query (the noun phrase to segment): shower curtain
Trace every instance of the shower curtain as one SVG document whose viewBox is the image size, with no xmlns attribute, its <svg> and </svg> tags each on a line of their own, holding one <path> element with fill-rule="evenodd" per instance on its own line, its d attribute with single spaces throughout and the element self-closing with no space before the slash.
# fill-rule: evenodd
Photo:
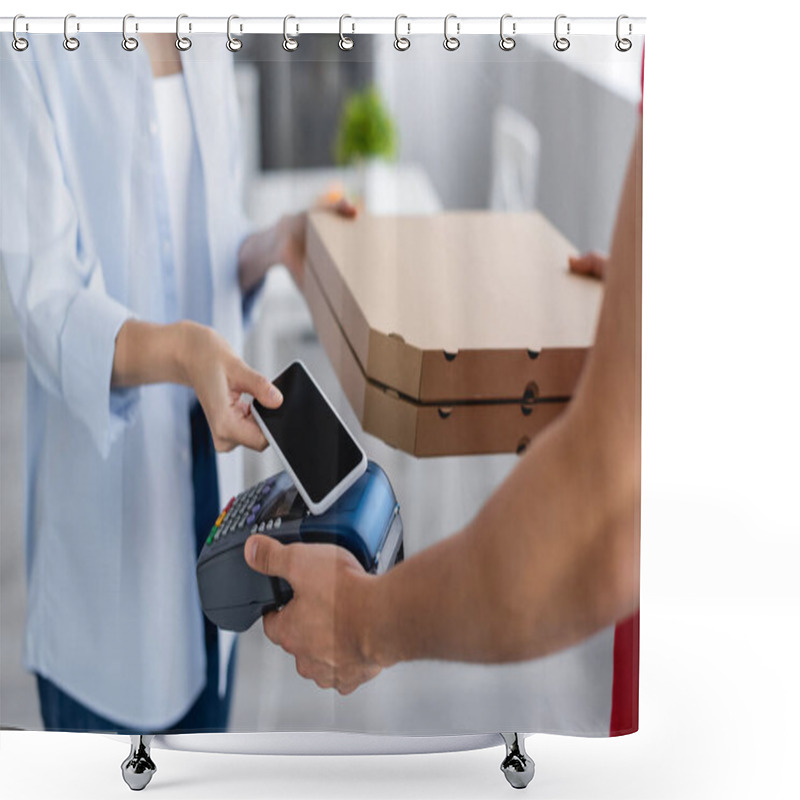
<svg viewBox="0 0 800 800">
<path fill-rule="evenodd" d="M 566 458 L 564 481 L 548 481 L 543 465 L 555 463 L 544 446 L 566 428 L 583 386 L 607 300 L 616 287 L 614 252 L 640 259 L 640 232 L 619 222 L 628 166 L 641 122 L 641 37 L 626 51 L 613 34 L 565 38 L 480 36 L 458 38 L 454 20 L 447 37 L 357 34 L 285 36 L 245 34 L 239 48 L 222 34 L 197 34 L 174 60 L 144 42 L 128 50 L 116 34 L 76 34 L 80 47 L 70 49 L 60 34 L 32 34 L 25 50 L 2 47 L 0 256 L 3 266 L 3 559 L 17 559 L 19 570 L 4 570 L 3 603 L 20 611 L 3 617 L 2 646 L 18 653 L 17 672 L 3 672 L 2 725 L 69 730 L 236 732 L 331 731 L 420 736 L 519 731 L 603 737 L 637 730 L 638 726 L 638 496 L 612 518 L 596 496 L 568 494 L 572 475 L 584 475 L 597 440 L 590 423 Z M 453 601 L 430 603 L 427 619 L 392 610 L 395 625 L 414 652 L 342 694 L 292 651 L 297 641 L 272 642 L 259 621 L 243 634 L 217 630 L 202 614 L 194 568 L 203 539 L 228 499 L 285 468 L 274 447 L 250 450 L 214 423 L 218 400 L 200 374 L 206 365 L 243 364 L 270 380 L 295 359 L 303 362 L 367 455 L 386 472 L 402 514 L 404 560 L 391 567 L 413 581 L 419 559 L 460 535 L 480 543 L 486 582 L 468 558 L 436 562 L 441 581 L 463 581 Z M 513 498 L 532 492 L 555 520 L 586 504 L 583 520 L 624 529 L 624 552 L 613 560 L 601 543 L 571 556 L 581 569 L 565 567 L 555 532 L 536 546 L 544 514 Z M 164 362 L 185 319 L 217 334 L 186 340 L 208 352 L 181 372 Z M 626 444 L 638 465 L 639 383 L 604 395 L 634 436 Z M 564 570 L 564 585 L 538 600 L 519 563 Z M 629 337 L 616 353 L 639 370 L 639 313 L 630 305 Z M 563 618 L 575 635 L 554 628 L 537 651 L 535 626 Z M 424 639 L 448 618 L 460 622 L 445 632 L 453 651 Z M 260 435 L 244 407 L 236 406 L 251 442 Z M 559 615 L 560 596 L 574 598 L 574 616 Z M 511 562 L 514 586 L 496 577 Z M 609 561 L 627 572 L 591 571 Z M 525 459 L 541 464 L 522 480 Z M 614 614 L 596 612 L 615 597 Z M 636 303 L 639 284 L 624 295 Z"/>
</svg>

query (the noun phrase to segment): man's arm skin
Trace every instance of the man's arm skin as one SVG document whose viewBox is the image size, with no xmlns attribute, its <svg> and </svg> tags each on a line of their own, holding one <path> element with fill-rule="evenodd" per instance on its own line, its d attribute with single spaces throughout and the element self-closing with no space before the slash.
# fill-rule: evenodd
<svg viewBox="0 0 800 800">
<path fill-rule="evenodd" d="M 250 536 L 246 557 L 251 566 L 265 573 L 285 577 L 294 588 L 294 599 L 280 611 L 264 615 L 264 633 L 295 656 L 299 673 L 346 694 L 394 662 L 423 658 L 487 662 L 527 661 L 573 644 L 633 612 L 638 604 L 639 566 L 641 283 L 641 166 L 642 132 L 639 126 L 624 185 L 605 277 L 606 289 L 594 347 L 568 410 L 536 439 L 510 475 L 465 529 L 408 559 L 380 577 L 367 575 L 345 550 L 325 545 L 282 545 L 268 537 Z"/>
<path fill-rule="evenodd" d="M 512 473 L 463 532 L 420 554 L 416 564 L 401 565 L 373 587 L 378 613 L 365 619 L 366 652 L 382 666 L 410 658 L 455 658 L 472 661 L 507 661 L 534 658 L 572 644 L 633 611 L 638 601 L 638 502 L 640 487 L 640 321 L 641 134 L 639 130 L 625 183 L 610 255 L 605 297 L 594 347 L 578 390 L 566 414 L 538 438 Z"/>
</svg>

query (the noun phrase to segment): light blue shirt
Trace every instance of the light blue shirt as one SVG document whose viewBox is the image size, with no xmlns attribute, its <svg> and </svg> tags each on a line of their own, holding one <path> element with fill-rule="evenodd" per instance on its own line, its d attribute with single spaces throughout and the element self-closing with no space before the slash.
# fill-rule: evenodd
<svg viewBox="0 0 800 800">
<path fill-rule="evenodd" d="M 25 530 L 28 586 L 28 604 L 24 656 L 27 667 L 43 675 L 96 712 L 144 731 L 166 727 L 184 715 L 204 685 L 205 671 L 202 617 L 195 578 L 190 435 L 186 389 L 168 384 L 121 390 L 109 388 L 116 334 L 130 316 L 164 324 L 178 319 L 168 206 L 149 59 L 145 46 L 126 53 L 117 34 L 84 37 L 77 52 L 66 52 L 58 35 L 31 35 L 27 52 L 0 47 L 0 255 L 27 355 Z M 237 278 L 237 252 L 250 227 L 242 212 L 237 108 L 232 62 L 221 36 L 202 36 L 181 56 L 199 156 L 201 190 L 194 194 L 191 280 L 202 299 L 199 321 L 212 325 L 240 352 L 243 338 L 243 305 Z M 217 457 L 222 502 L 241 489 L 241 453 Z"/>
</svg>

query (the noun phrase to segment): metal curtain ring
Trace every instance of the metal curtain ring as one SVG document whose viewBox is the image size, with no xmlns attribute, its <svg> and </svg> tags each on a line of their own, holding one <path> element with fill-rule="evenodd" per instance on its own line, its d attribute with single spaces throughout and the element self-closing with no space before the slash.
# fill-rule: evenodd
<svg viewBox="0 0 800 800">
<path fill-rule="evenodd" d="M 343 30 L 343 24 L 345 19 L 352 19 L 351 15 L 345 14 L 339 18 L 339 40 L 338 45 L 341 50 L 346 51 L 353 49 L 354 45 L 353 39 L 344 35 Z M 352 22 L 352 31 L 355 32 L 355 24 Z"/>
<path fill-rule="evenodd" d="M 407 19 L 406 15 L 402 14 L 395 17 L 395 38 L 394 47 L 399 51 L 405 51 L 409 49 L 411 45 L 410 39 L 406 37 L 400 37 L 399 32 L 399 21 L 402 19 Z M 407 33 L 410 34 L 410 23 L 407 23 Z"/>
<path fill-rule="evenodd" d="M 556 50 L 560 52 L 566 51 L 570 46 L 570 42 L 568 38 L 559 36 L 558 28 L 559 20 L 568 18 L 564 14 L 560 14 L 555 17 L 554 24 L 554 35 L 555 39 L 553 45 Z M 570 23 L 567 21 L 566 30 L 567 36 L 570 32 Z"/>
<path fill-rule="evenodd" d="M 504 24 L 506 19 L 512 19 L 512 14 L 503 14 L 500 20 L 500 40 L 499 45 L 502 50 L 507 51 L 513 50 L 516 44 L 515 39 L 511 36 L 506 35 L 504 32 Z M 516 34 L 516 24 L 512 21 L 512 33 Z"/>
<path fill-rule="evenodd" d="M 455 14 L 449 14 L 445 17 L 444 24 L 444 39 L 443 44 L 444 48 L 451 52 L 457 50 L 460 46 L 460 40 L 455 36 L 450 36 L 448 33 L 449 20 L 458 18 Z M 460 34 L 460 23 L 456 22 L 456 32 Z"/>
<path fill-rule="evenodd" d="M 13 18 L 12 29 L 12 36 L 13 34 L 12 45 L 13 49 L 18 52 L 22 52 L 28 48 L 29 44 L 28 40 L 18 35 L 17 30 L 17 23 L 19 19 L 25 19 L 25 15 L 18 14 Z"/>
<path fill-rule="evenodd" d="M 75 18 L 76 14 L 67 14 L 64 19 L 64 37 L 63 46 L 67 51 L 76 51 L 80 45 L 79 39 L 69 36 L 68 29 L 68 23 L 71 18 Z M 79 30 L 79 26 L 77 26 L 77 30 Z"/>
<path fill-rule="evenodd" d="M 628 15 L 621 15 L 617 17 L 616 26 L 616 39 L 615 46 L 618 51 L 622 52 L 626 52 L 630 50 L 632 46 L 632 41 L 628 38 L 622 38 L 620 35 L 621 20 L 628 19 Z M 632 32 L 632 27 L 630 23 L 628 23 L 628 30 L 629 36 Z"/>
<path fill-rule="evenodd" d="M 139 45 L 138 39 L 127 35 L 127 21 L 130 19 L 134 19 L 134 15 L 130 14 L 126 14 L 123 18 L 122 27 L 122 40 L 121 44 L 122 48 L 129 52 L 135 51 Z"/>
<path fill-rule="evenodd" d="M 182 36 L 180 32 L 180 23 L 182 19 L 188 18 L 188 14 L 179 14 L 176 19 L 176 40 L 175 45 L 178 50 L 182 51 L 186 51 L 192 47 L 192 41 L 187 37 Z M 188 28 L 191 32 L 191 23 Z"/>
<path fill-rule="evenodd" d="M 227 38 L 226 47 L 231 52 L 238 52 L 243 46 L 242 40 L 232 36 L 231 29 L 231 24 L 234 19 L 239 19 L 238 15 L 232 15 L 228 17 L 227 26 Z M 240 33 L 241 31 L 241 25 L 240 27 Z"/>
<path fill-rule="evenodd" d="M 288 52 L 293 52 L 298 48 L 299 44 L 297 39 L 289 36 L 287 27 L 289 20 L 297 19 L 292 15 L 287 15 L 284 19 L 283 32 L 284 40 L 282 44 L 283 48 Z"/>
</svg>

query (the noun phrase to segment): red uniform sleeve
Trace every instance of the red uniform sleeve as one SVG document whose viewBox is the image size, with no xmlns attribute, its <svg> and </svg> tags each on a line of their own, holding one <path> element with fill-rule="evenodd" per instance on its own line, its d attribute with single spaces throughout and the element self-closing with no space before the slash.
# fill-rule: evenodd
<svg viewBox="0 0 800 800">
<path fill-rule="evenodd" d="M 641 93 L 642 95 L 639 108 L 640 114 L 643 112 L 643 94 L 644 72 L 644 47 L 643 50 L 641 70 Z"/>
</svg>

